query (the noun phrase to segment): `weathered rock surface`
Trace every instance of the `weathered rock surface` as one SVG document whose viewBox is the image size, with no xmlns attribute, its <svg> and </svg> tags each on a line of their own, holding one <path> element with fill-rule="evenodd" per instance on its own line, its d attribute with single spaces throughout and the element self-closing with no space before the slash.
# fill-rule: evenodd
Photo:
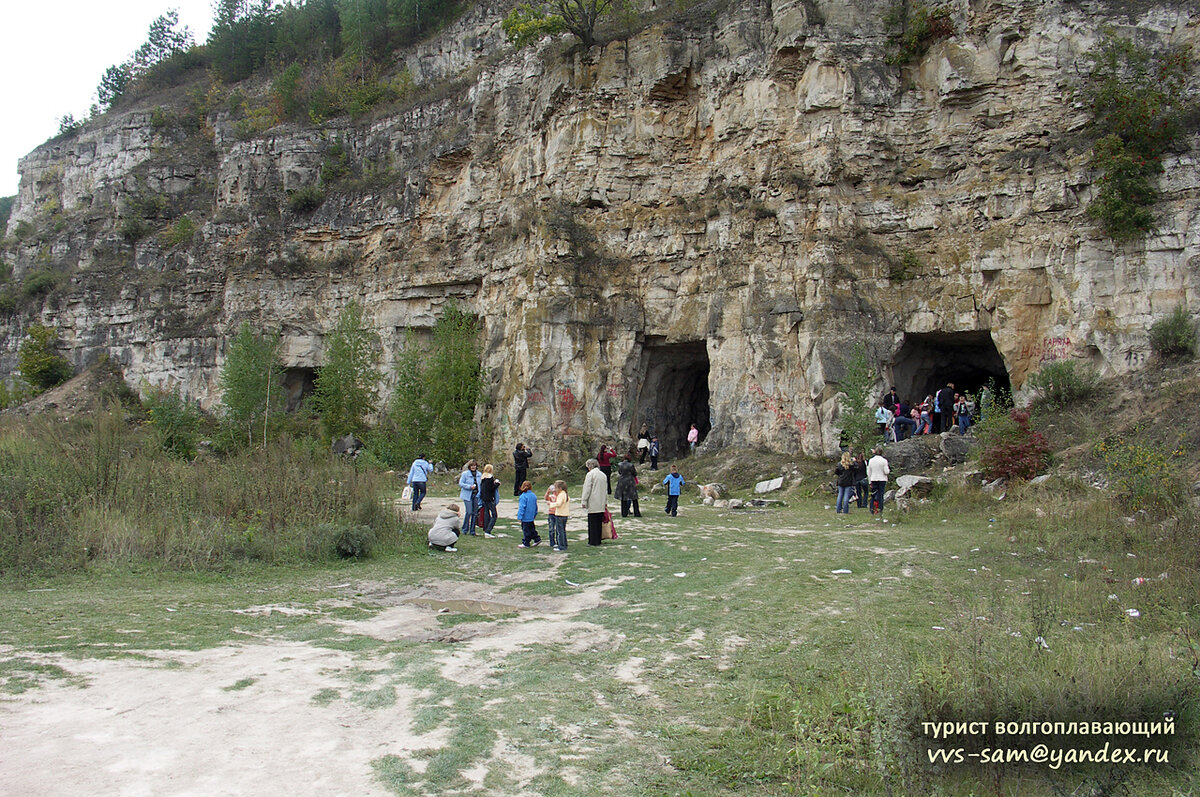
<svg viewBox="0 0 1200 797">
<path fill-rule="evenodd" d="M 410 330 L 428 330 L 448 300 L 462 302 L 481 317 L 490 394 L 476 417 L 497 451 L 523 440 L 553 459 L 582 438 L 625 440 L 645 421 L 662 436 L 664 458 L 676 455 L 689 423 L 700 424 L 708 445 L 763 446 L 822 454 L 837 450 L 837 384 L 852 342 L 861 342 L 905 394 L 922 393 L 956 372 L 1003 375 L 1019 390 L 1043 361 L 1083 357 L 1112 374 L 1142 365 L 1151 322 L 1200 289 L 1197 156 L 1169 154 L 1156 211 L 1160 230 L 1139 243 L 1115 247 L 1085 215 L 1096 188 L 1089 147 L 1078 135 L 1087 116 L 1070 91 L 1102 26 L 1191 46 L 1200 34 L 1186 4 L 1139 5 L 1131 18 L 1102 2 L 989 0 L 954 4 L 956 33 L 904 68 L 886 65 L 883 0 L 810 2 L 752 0 L 726 9 L 710 24 L 667 23 L 589 53 L 565 54 L 561 41 L 501 56 L 500 8 L 478 7 L 404 59 L 420 84 L 459 80 L 458 87 L 358 124 L 341 119 L 318 128 L 283 124 L 244 141 L 222 104 L 188 127 L 180 91 L 99 118 L 77 135 L 48 142 L 25 158 L 5 256 L 19 278 L 46 267 L 70 273 L 69 282 L 3 327 L 0 373 L 11 372 L 24 327 L 35 318 L 58 327 L 71 357 L 80 367 L 108 353 L 133 384 L 173 385 L 211 405 L 228 341 L 243 321 L 281 332 L 288 376 L 299 387 L 323 364 L 323 338 L 347 301 L 361 301 L 381 342 L 387 371 Z M 315 184 L 334 140 L 343 148 L 353 174 L 312 211 L 289 208 L 286 192 Z M 185 212 L 198 228 L 189 239 L 166 234 Z"/>
</svg>

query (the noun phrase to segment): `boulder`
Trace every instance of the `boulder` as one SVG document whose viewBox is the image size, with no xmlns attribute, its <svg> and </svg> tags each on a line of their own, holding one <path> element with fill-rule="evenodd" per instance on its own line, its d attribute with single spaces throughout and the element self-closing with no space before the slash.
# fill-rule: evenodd
<svg viewBox="0 0 1200 797">
<path fill-rule="evenodd" d="M 755 486 L 754 490 L 756 494 L 762 494 L 776 490 L 781 489 L 784 480 L 782 476 L 777 478 L 758 482 Z"/>
<path fill-rule="evenodd" d="M 449 470 L 445 463 L 443 461 L 439 461 L 434 464 L 434 473 L 441 475 L 447 474 Z"/>
<path fill-rule="evenodd" d="M 977 438 L 972 435 L 962 435 L 955 433 L 946 433 L 940 436 L 939 449 L 951 464 L 960 464 L 969 460 L 980 444 Z"/>
<path fill-rule="evenodd" d="M 1051 478 L 1051 474 L 1044 474 L 1033 478 L 1029 482 L 1030 485 L 1039 485 L 1044 483 Z"/>
<path fill-rule="evenodd" d="M 742 508 L 744 504 L 741 499 L 730 499 L 728 503 L 729 508 L 734 509 Z"/>
<path fill-rule="evenodd" d="M 906 471 L 922 470 L 928 467 L 932 462 L 936 448 L 936 436 L 926 435 L 918 435 L 897 443 L 890 443 L 885 446 L 884 455 L 893 471 L 897 470 Z"/>
<path fill-rule="evenodd" d="M 349 434 L 343 437 L 334 439 L 331 448 L 332 453 L 336 455 L 355 455 L 358 451 L 364 447 L 364 443 L 352 434 Z"/>
<path fill-rule="evenodd" d="M 902 475 L 897 480 L 896 498 L 928 496 L 934 487 L 934 480 L 928 477 L 915 475 Z"/>
<path fill-rule="evenodd" d="M 700 486 L 700 492 L 703 497 L 715 500 L 719 499 L 728 494 L 728 491 L 724 484 L 716 483 L 710 483 Z"/>
</svg>

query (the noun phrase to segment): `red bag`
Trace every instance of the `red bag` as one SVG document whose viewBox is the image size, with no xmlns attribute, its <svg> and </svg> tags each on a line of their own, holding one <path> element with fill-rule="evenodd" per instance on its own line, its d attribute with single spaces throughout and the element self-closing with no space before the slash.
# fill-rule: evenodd
<svg viewBox="0 0 1200 797">
<path fill-rule="evenodd" d="M 613 520 L 610 512 L 606 509 L 603 516 L 601 532 L 601 539 L 612 539 L 614 540 L 618 538 Z"/>
<path fill-rule="evenodd" d="M 481 505 L 477 515 L 476 525 L 480 528 L 484 528 L 486 523 L 485 516 L 484 507 Z"/>
</svg>

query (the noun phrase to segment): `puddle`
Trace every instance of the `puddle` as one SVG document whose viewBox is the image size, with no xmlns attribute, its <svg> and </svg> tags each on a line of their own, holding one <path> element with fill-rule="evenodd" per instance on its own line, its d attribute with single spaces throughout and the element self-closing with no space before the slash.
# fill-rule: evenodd
<svg viewBox="0 0 1200 797">
<path fill-rule="evenodd" d="M 499 615 L 517 613 L 522 609 L 516 606 L 495 602 L 475 600 L 439 600 L 423 598 L 411 598 L 403 601 L 403 603 L 415 605 L 438 611 L 443 610 L 467 614 L 490 615 Z"/>
</svg>

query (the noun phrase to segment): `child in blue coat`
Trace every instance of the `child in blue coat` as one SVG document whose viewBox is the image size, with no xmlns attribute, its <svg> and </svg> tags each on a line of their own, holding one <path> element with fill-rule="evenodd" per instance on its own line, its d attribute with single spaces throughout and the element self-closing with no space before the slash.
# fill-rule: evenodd
<svg viewBox="0 0 1200 797">
<path fill-rule="evenodd" d="M 521 485 L 518 506 L 517 518 L 521 525 L 523 533 L 523 541 L 518 547 L 527 548 L 540 545 L 541 540 L 534 524 L 538 511 L 536 496 L 529 481 L 524 481 Z"/>
<path fill-rule="evenodd" d="M 668 486 L 668 497 L 665 512 L 673 516 L 677 516 L 678 502 L 681 492 L 682 487 L 685 483 L 683 477 L 678 473 L 677 466 L 672 465 L 670 474 L 665 477 L 662 483 Z"/>
</svg>

